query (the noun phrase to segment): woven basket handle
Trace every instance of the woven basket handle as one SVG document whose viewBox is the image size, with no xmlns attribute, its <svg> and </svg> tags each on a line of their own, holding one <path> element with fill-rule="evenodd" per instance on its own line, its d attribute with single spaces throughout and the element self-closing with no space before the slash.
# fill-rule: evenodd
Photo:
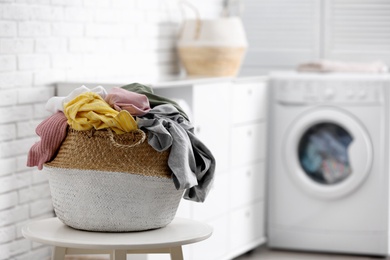
<svg viewBox="0 0 390 260">
<path fill-rule="evenodd" d="M 183 5 L 185 5 L 194 11 L 196 18 L 196 28 L 194 34 L 194 40 L 198 40 L 199 36 L 200 36 L 201 24 L 200 14 L 199 11 L 194 5 L 187 1 L 183 0 L 179 2 L 183 19 L 183 24 L 180 30 L 178 38 L 180 39 L 182 37 L 185 25 L 185 22 L 186 18 L 184 9 Z"/>
<path fill-rule="evenodd" d="M 121 144 L 115 141 L 114 136 L 114 135 L 111 129 L 108 128 L 109 137 L 111 142 L 115 147 L 122 148 L 131 148 L 136 146 L 144 142 L 146 138 L 146 135 L 142 130 L 138 129 L 134 130 L 134 132 L 138 132 L 141 136 L 141 138 L 136 142 L 128 145 L 124 144 Z"/>
</svg>

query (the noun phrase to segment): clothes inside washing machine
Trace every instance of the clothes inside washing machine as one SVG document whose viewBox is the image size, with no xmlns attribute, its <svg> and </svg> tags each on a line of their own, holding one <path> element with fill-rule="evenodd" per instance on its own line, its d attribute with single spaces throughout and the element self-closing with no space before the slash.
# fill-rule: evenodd
<svg viewBox="0 0 390 260">
<path fill-rule="evenodd" d="M 340 126 L 332 123 L 322 123 L 311 126 L 305 133 L 300 140 L 298 149 L 299 159 L 302 168 L 309 177 L 316 182 L 322 184 L 336 184 L 346 179 L 352 172 L 349 161 L 348 154 L 348 147 L 353 140 L 353 137 L 344 129 Z"/>
</svg>

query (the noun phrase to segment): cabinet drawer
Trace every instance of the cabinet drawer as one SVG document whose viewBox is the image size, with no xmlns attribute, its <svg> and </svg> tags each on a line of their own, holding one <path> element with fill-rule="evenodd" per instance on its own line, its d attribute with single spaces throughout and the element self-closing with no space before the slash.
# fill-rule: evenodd
<svg viewBox="0 0 390 260">
<path fill-rule="evenodd" d="M 216 161 L 216 172 L 220 173 L 228 171 L 229 160 L 228 162 L 229 150 L 229 134 L 228 127 L 224 128 L 222 124 L 220 124 L 222 130 L 218 131 L 218 127 L 214 124 L 210 124 L 205 126 L 201 125 L 196 125 L 195 132 L 198 139 L 203 142 L 213 155 Z"/>
<path fill-rule="evenodd" d="M 209 260 L 213 260 L 224 259 L 222 258 L 228 251 L 229 253 L 230 248 L 228 248 L 228 239 L 229 235 L 228 230 L 228 216 L 226 215 L 224 216 L 207 223 L 213 227 L 213 233 L 210 238 L 195 244 L 190 245 L 183 247 L 190 247 L 190 253 L 192 257 L 189 259 L 196 260 L 206 259 Z"/>
<path fill-rule="evenodd" d="M 265 162 L 259 162 L 251 165 L 241 167 L 234 169 L 231 175 L 230 185 L 231 191 L 240 191 L 236 192 L 230 194 L 231 200 L 231 208 L 236 208 L 240 206 L 246 205 L 259 200 L 264 200 L 265 194 Z"/>
<path fill-rule="evenodd" d="M 193 109 L 195 133 L 198 138 L 206 145 L 213 154 L 216 160 L 216 172 L 224 172 L 228 170 L 229 142 L 230 126 L 229 95 L 230 83 L 215 83 L 213 84 L 195 85 L 193 89 Z"/>
<path fill-rule="evenodd" d="M 233 84 L 232 89 L 231 104 L 236 109 L 232 109 L 233 123 L 237 124 L 245 122 L 263 119 L 266 117 L 267 101 L 267 88 L 265 82 L 256 82 L 254 83 L 239 83 Z"/>
<path fill-rule="evenodd" d="M 216 174 L 214 180 L 213 185 L 204 203 L 198 203 L 192 202 L 193 206 L 193 215 L 194 219 L 204 221 L 227 213 L 229 208 L 228 203 L 229 189 L 228 185 L 229 181 L 228 178 L 228 174 Z"/>
<path fill-rule="evenodd" d="M 235 249 L 241 246 L 244 246 L 249 243 L 257 239 L 264 237 L 264 202 L 258 202 L 251 205 L 241 209 L 232 212 L 230 220 L 230 234 L 229 246 L 231 249 Z"/>
<path fill-rule="evenodd" d="M 190 218 L 191 218 L 191 211 L 192 205 L 194 202 L 188 200 L 182 199 L 181 200 L 175 216 L 177 217 Z"/>
<path fill-rule="evenodd" d="M 231 159 L 233 166 L 237 166 L 243 164 L 265 158 L 266 143 L 266 139 L 265 132 L 266 130 L 264 121 L 256 124 L 244 125 L 235 127 L 232 129 L 231 142 Z"/>
</svg>

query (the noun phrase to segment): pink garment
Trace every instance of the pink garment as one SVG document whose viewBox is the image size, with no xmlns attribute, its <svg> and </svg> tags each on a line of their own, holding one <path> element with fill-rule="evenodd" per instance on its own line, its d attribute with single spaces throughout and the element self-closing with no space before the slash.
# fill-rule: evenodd
<svg viewBox="0 0 390 260">
<path fill-rule="evenodd" d="M 67 119 L 63 112 L 59 111 L 43 121 L 37 126 L 36 131 L 37 135 L 41 137 L 41 140 L 33 145 L 30 150 L 28 155 L 27 164 L 28 167 L 38 166 L 39 171 L 43 168 L 43 164 L 53 159 L 54 156 L 61 145 L 67 134 L 67 130 L 68 126 Z"/>
<path fill-rule="evenodd" d="M 141 94 L 123 89 L 122 88 L 114 87 L 109 92 L 105 99 L 106 102 L 117 111 L 126 110 L 133 116 L 140 116 L 144 115 L 149 112 L 150 108 L 149 101 L 146 95 Z"/>
</svg>

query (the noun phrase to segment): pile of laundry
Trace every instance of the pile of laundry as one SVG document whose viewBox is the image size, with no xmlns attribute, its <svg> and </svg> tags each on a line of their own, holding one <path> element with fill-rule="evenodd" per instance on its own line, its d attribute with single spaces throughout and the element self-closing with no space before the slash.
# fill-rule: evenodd
<svg viewBox="0 0 390 260">
<path fill-rule="evenodd" d="M 170 149 L 168 160 L 168 165 L 172 173 L 172 178 L 177 190 L 185 190 L 184 195 L 185 199 L 198 202 L 204 201 L 212 185 L 216 162 L 210 150 L 195 136 L 193 127 L 185 111 L 173 100 L 154 94 L 151 88 L 138 83 L 113 88 L 108 92 L 101 86 L 92 89 L 82 86 L 74 90 L 67 97 L 51 97 L 46 104 L 46 110 L 54 113 L 38 125 L 35 132 L 40 136 L 40 141 L 34 144 L 31 148 L 28 155 L 27 166 L 32 167 L 36 166 L 41 170 L 44 164 L 54 159 L 57 152 L 66 137 L 69 128 L 79 131 L 110 129 L 117 134 L 123 134 L 139 129 L 147 133 L 148 144 L 157 151 L 161 152 Z"/>
</svg>

